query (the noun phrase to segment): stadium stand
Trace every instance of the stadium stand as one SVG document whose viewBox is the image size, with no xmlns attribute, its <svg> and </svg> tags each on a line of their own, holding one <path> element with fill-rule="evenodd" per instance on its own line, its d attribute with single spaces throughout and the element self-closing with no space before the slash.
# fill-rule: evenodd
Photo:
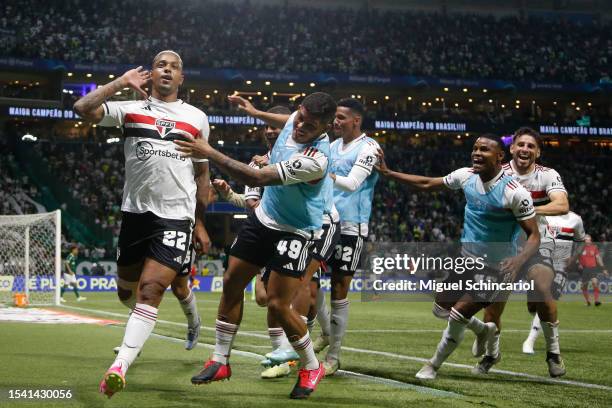
<svg viewBox="0 0 612 408">
<path fill-rule="evenodd" d="M 484 79 L 499 78 L 523 81 L 594 82 L 609 82 L 612 46 L 608 33 L 612 30 L 611 21 L 594 19 L 589 23 L 570 19 L 552 20 L 531 16 L 521 18 L 517 16 L 499 18 L 495 16 L 371 10 L 328 9 L 259 6 L 248 3 L 183 2 L 180 7 L 164 7 L 164 0 L 147 0 L 138 2 L 138 18 L 119 0 L 97 3 L 74 0 L 61 2 L 44 2 L 33 0 L 8 0 L 3 3 L 3 16 L 0 20 L 0 53 L 7 56 L 54 59 L 79 62 L 140 64 L 149 61 L 151 49 L 172 48 L 180 52 L 187 65 L 214 68 L 241 68 L 285 72 L 328 72 L 387 75 L 391 74 Z"/>
</svg>

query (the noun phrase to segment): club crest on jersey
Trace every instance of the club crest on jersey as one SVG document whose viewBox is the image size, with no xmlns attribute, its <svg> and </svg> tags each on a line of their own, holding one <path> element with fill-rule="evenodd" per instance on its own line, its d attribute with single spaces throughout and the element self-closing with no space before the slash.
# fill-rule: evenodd
<svg viewBox="0 0 612 408">
<path fill-rule="evenodd" d="M 175 128 L 176 122 L 170 120 L 164 119 L 157 119 L 155 123 L 155 125 L 159 134 L 163 138 Z"/>
</svg>

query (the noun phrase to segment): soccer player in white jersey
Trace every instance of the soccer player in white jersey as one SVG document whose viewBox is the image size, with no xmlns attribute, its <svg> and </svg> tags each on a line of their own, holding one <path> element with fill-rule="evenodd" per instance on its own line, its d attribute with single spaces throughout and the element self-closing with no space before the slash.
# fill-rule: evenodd
<svg viewBox="0 0 612 408">
<path fill-rule="evenodd" d="M 382 150 L 379 154 L 380 165 L 378 169 L 382 175 L 420 190 L 433 191 L 446 187 L 455 190 L 463 189 L 466 199 L 462 238 L 462 255 L 469 257 L 488 255 L 486 273 L 494 280 L 514 283 L 529 263 L 529 259 L 537 252 L 540 242 L 532 201 L 527 190 L 510 177 L 504 174 L 501 163 L 504 156 L 504 145 L 500 138 L 494 135 L 482 135 L 475 142 L 472 152 L 472 167 L 459 169 L 444 177 L 433 178 L 395 172 L 388 169 L 384 162 Z M 448 325 L 431 360 L 425 364 L 415 376 L 420 379 L 435 379 L 438 370 L 463 339 L 465 331 L 469 326 L 477 335 L 480 349 L 494 336 L 496 328 L 494 323 L 485 323 L 473 317 L 479 310 L 499 298 L 495 292 L 488 291 L 470 290 L 466 289 L 457 293 L 449 314 Z M 515 245 L 521 228 L 527 235 L 527 241 L 520 252 Z M 454 274 L 454 278 L 463 280 L 476 279 L 473 269 L 461 274 Z M 509 248 L 500 253 L 495 246 L 502 242 L 508 243 Z"/>
<path fill-rule="evenodd" d="M 339 100 L 334 122 L 334 133 L 337 138 L 331 145 L 331 171 L 330 176 L 334 181 L 334 203 L 340 215 L 341 223 L 340 242 L 336 245 L 334 254 L 329 263 L 331 267 L 331 312 L 328 319 L 325 310 L 321 311 L 321 322 L 322 335 L 315 343 L 317 349 L 322 350 L 328 342 L 329 348 L 324 363 L 327 375 L 333 375 L 339 368 L 341 346 L 348 323 L 349 304 L 348 295 L 350 284 L 359 265 L 364 242 L 368 235 L 368 224 L 370 216 L 374 190 L 379 174 L 373 171 L 379 146 L 377 142 L 365 134 L 361 128 L 365 114 L 365 108 L 356 98 L 346 98 Z M 318 306 L 325 307 L 323 293 L 320 291 Z"/>
<path fill-rule="evenodd" d="M 567 279 L 567 269 L 575 260 L 581 249 L 580 243 L 585 242 L 585 232 L 582 219 L 578 214 L 571 211 L 566 214 L 554 216 L 546 216 L 545 221 L 548 234 L 555 240 L 555 244 L 552 255 L 552 259 L 555 273 L 552 292 L 555 300 L 559 299 L 565 287 Z M 528 337 L 523 343 L 522 348 L 523 353 L 528 354 L 534 354 L 534 344 L 541 331 L 541 326 L 539 316 L 535 314 Z"/>
<path fill-rule="evenodd" d="M 225 272 L 223 289 L 216 324 L 216 341 L 214 353 L 202 370 L 190 379 L 194 385 L 227 379 L 232 375 L 228 359 L 242 316 L 244 289 L 264 266 L 271 268 L 268 284 L 268 307 L 280 322 L 295 351 L 299 354 L 301 367 L 298 373 L 298 380 L 290 394 L 291 399 L 307 399 L 324 376 L 324 368 L 317 359 L 305 324 L 298 313 L 290 307 L 296 293 L 312 276 L 305 275 L 312 260 L 315 242 L 322 234 L 323 218 L 326 205 L 325 182 L 328 172 L 329 140 L 326 134 L 336 109 L 336 103 L 328 94 L 316 92 L 305 97 L 298 109 L 284 124 L 283 130 L 272 151 L 269 165 L 261 169 L 256 169 L 232 159 L 211 147 L 205 140 L 175 141 L 181 152 L 189 156 L 207 158 L 233 179 L 250 186 L 268 186 L 264 191 L 261 202 L 244 223 L 232 247 L 227 270 Z M 275 126 L 283 125 L 282 114 Z"/>
<path fill-rule="evenodd" d="M 547 346 L 546 360 L 551 377 L 560 377 L 566 373 L 565 365 L 561 356 L 559 343 L 557 307 L 552 291 L 555 274 L 551 258 L 554 239 L 547 231 L 545 216 L 566 214 L 569 210 L 569 204 L 567 194 L 559 173 L 553 169 L 535 164 L 541 154 L 541 144 L 540 135 L 532 128 L 524 127 L 519 129 L 514 133 L 510 150 L 513 159 L 503 166 L 505 173 L 517 179 L 530 193 L 534 203 L 541 240 L 541 246 L 538 254 L 529 260 L 530 264 L 527 273 L 527 279 L 534 281 L 534 292 L 528 294 L 528 311 L 534 315 L 537 313 L 541 321 L 542 330 Z M 498 332 L 487 346 L 484 357 L 475 368 L 475 372 L 486 373 L 500 358 L 499 340 L 501 327 L 501 318 L 506 302 L 499 302 L 485 308 L 484 322 L 494 322 L 498 328 Z"/>
<path fill-rule="evenodd" d="M 100 392 L 110 397 L 125 387 L 125 374 L 154 328 L 159 304 L 166 288 L 172 285 L 175 293 L 181 294 L 181 306 L 188 320 L 189 331 L 195 334 L 199 331 L 200 322 L 194 297 L 188 286 L 188 274 L 180 275 L 187 258 L 193 229 L 193 244 L 198 252 L 204 250 L 210 242 L 204 226 L 204 213 L 209 187 L 208 164 L 205 160 L 197 162 L 184 157 L 176 150 L 173 140 L 191 138 L 207 140 L 209 133 L 208 117 L 200 110 L 178 99 L 178 90 L 184 79 L 182 60 L 176 52 L 168 50 L 156 54 L 150 73 L 140 67 L 128 71 L 120 77 L 88 94 L 75 103 L 74 111 L 86 120 L 108 126 L 120 126 L 125 140 L 124 146 L 126 174 L 122 207 L 123 213 L 118 252 L 118 297 L 132 311 L 126 326 L 124 338 L 116 359 L 106 373 L 100 385 Z M 130 87 L 146 99 L 141 101 L 105 102 L 123 87 Z M 144 89 L 150 80 L 152 89 L 150 98 Z M 196 336 L 191 336 L 192 346 Z"/>
</svg>

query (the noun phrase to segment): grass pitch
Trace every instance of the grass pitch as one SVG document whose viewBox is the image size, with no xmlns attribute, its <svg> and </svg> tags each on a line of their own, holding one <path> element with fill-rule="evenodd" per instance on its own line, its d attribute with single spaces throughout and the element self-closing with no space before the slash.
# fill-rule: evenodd
<svg viewBox="0 0 612 408">
<path fill-rule="evenodd" d="M 114 358 L 111 348 L 120 344 L 123 334 L 123 324 L 102 326 L 85 324 L 69 325 L 0 322 L 0 356 L 3 366 L 0 382 L 0 407 L 286 407 L 288 403 L 321 407 L 386 407 L 427 406 L 547 407 L 610 407 L 612 398 L 612 330 L 611 305 L 604 304 L 601 308 L 587 308 L 579 298 L 568 298 L 559 304 L 561 349 L 569 372 L 560 382 L 548 379 L 543 338 L 538 339 L 535 356 L 522 355 L 521 348 L 531 319 L 523 302 L 510 302 L 506 308 L 501 343 L 502 361 L 495 367 L 505 372 L 479 376 L 471 374 L 469 368 L 476 363 L 470 352 L 473 335 L 468 332 L 463 343 L 439 372 L 438 379 L 432 382 L 423 382 L 414 378 L 424 359 L 431 357 L 445 324 L 431 315 L 431 302 L 361 302 L 358 294 L 351 297 L 349 327 L 341 360 L 344 375 L 325 378 L 309 401 L 291 402 L 288 395 L 296 379 L 295 372 L 287 379 L 261 380 L 258 355 L 269 352 L 264 309 L 247 299 L 241 333 L 235 343 L 235 352 L 231 359 L 233 374 L 230 381 L 192 387 L 190 379 L 211 352 L 209 345 L 214 343 L 214 322 L 219 294 L 197 293 L 199 308 L 205 326 L 200 335 L 200 346 L 191 351 L 183 350 L 184 320 L 178 301 L 168 292 L 159 310 L 159 321 L 142 354 L 128 371 L 126 389 L 108 400 L 97 392 L 100 379 Z M 79 303 L 69 300 L 63 311 L 125 322 L 127 313 L 113 293 L 87 293 L 88 301 Z M 74 395 L 71 400 L 43 400 L 17 401 L 8 399 L 8 389 L 71 389 Z"/>
</svg>

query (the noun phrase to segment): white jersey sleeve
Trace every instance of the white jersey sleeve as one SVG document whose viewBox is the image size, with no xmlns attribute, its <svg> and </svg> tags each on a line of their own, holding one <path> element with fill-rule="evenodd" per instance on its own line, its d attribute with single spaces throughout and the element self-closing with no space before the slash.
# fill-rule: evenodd
<svg viewBox="0 0 612 408">
<path fill-rule="evenodd" d="M 104 116 L 102 120 L 97 124 L 104 127 L 123 126 L 126 113 L 126 107 L 133 104 L 140 102 L 138 101 L 109 101 L 103 103 L 102 106 L 104 110 Z"/>
<path fill-rule="evenodd" d="M 530 193 L 516 181 L 511 181 L 506 187 L 504 191 L 504 201 L 509 209 L 511 209 L 515 217 L 519 221 L 526 220 L 535 217 L 535 211 L 533 201 Z"/>
<path fill-rule="evenodd" d="M 253 187 L 246 185 L 245 184 L 244 194 L 244 198 L 245 200 L 252 199 L 260 200 L 262 195 L 263 188 L 261 187 Z M 249 166 L 253 168 L 259 169 L 260 167 L 253 162 L 249 162 Z"/>
<path fill-rule="evenodd" d="M 454 171 L 444 177 L 443 181 L 445 186 L 453 190 L 457 190 L 462 189 L 464 185 L 470 177 L 474 174 L 473 169 L 468 167 L 465 167 Z"/>
<path fill-rule="evenodd" d="M 543 183 L 545 187 L 547 196 L 552 192 L 557 191 L 568 193 L 565 188 L 561 177 L 557 171 L 551 168 L 546 170 L 546 171 L 542 173 Z"/>
<path fill-rule="evenodd" d="M 302 152 L 294 154 L 287 160 L 274 164 L 282 181 L 282 184 L 287 185 L 318 180 L 324 177 L 328 164 L 328 157 L 314 147 L 308 147 Z"/>
</svg>

